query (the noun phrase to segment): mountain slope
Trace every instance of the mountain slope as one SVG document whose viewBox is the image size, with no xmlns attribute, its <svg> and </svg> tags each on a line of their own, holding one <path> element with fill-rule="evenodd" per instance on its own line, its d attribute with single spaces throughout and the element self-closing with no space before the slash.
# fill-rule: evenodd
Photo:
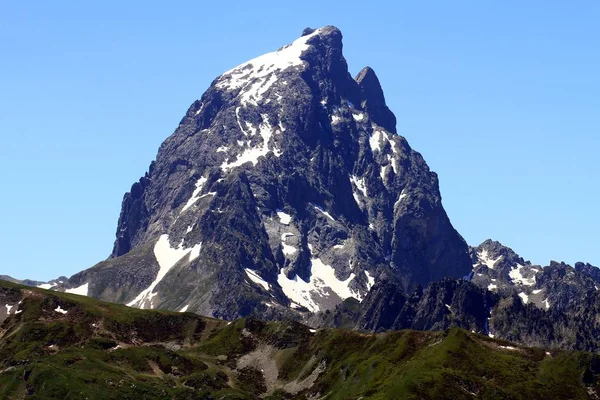
<svg viewBox="0 0 600 400">
<path fill-rule="evenodd" d="M 367 334 L 338 330 L 315 330 L 294 322 L 263 322 L 251 318 L 228 323 L 187 313 L 135 309 L 78 296 L 0 282 L 0 300 L 14 307 L 0 325 L 0 396 L 4 399 L 82 399 L 194 399 L 203 398 L 244 399 L 370 398 L 443 399 L 497 398 L 514 399 L 595 399 L 599 393 L 600 357 L 587 353 L 551 351 L 522 347 L 457 329 L 441 332 L 400 331 L 383 334 Z"/>
<path fill-rule="evenodd" d="M 331 309 L 348 297 L 362 299 L 374 283 L 382 279 L 395 281 L 406 291 L 444 277 L 463 277 L 472 269 L 467 245 L 452 226 L 442 206 L 437 177 L 403 137 L 396 134 L 395 117 L 388 108 L 376 74 L 367 66 L 353 80 L 342 53 L 342 35 L 337 28 L 328 26 L 317 30 L 308 29 L 292 44 L 238 66 L 217 78 L 201 98 L 192 105 L 173 134 L 163 143 L 147 174 L 124 197 L 112 258 L 72 277 L 64 287 L 90 296 L 142 308 L 181 309 L 228 319 L 253 314 L 269 319 L 299 316 L 293 314 Z"/>
</svg>

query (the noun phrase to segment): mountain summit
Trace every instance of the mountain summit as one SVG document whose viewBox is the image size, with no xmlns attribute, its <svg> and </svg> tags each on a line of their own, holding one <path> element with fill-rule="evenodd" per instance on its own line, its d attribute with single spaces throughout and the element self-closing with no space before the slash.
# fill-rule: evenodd
<svg viewBox="0 0 600 400">
<path fill-rule="evenodd" d="M 308 29 L 293 43 L 237 66 L 215 79 L 202 97 L 191 105 L 174 133 L 163 142 L 147 173 L 124 196 L 112 257 L 72 277 L 64 287 L 94 297 L 136 307 L 184 310 L 227 319 L 254 314 L 266 319 L 329 310 L 351 297 L 361 301 L 378 280 L 391 280 L 407 291 L 445 277 L 463 277 L 473 270 L 469 248 L 451 224 L 442 206 L 437 175 L 430 171 L 422 157 L 396 131 L 396 118 L 387 106 L 380 82 L 372 68 L 366 67 L 353 80 L 342 52 L 342 34 L 336 27 Z"/>
</svg>

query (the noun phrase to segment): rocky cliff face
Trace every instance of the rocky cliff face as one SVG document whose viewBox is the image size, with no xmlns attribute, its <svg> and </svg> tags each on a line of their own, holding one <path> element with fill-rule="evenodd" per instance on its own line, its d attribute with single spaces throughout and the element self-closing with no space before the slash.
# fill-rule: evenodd
<svg viewBox="0 0 600 400">
<path fill-rule="evenodd" d="M 353 79 L 342 53 L 342 35 L 338 29 L 330 26 L 315 30 L 308 29 L 293 43 L 243 64 L 219 76 L 199 100 L 193 103 L 172 135 L 161 146 L 147 173 L 124 196 L 112 257 L 72 277 L 63 289 L 141 308 L 181 309 L 228 319 L 255 313 L 266 319 L 332 309 L 350 296 L 361 301 L 375 283 L 386 279 L 406 293 L 441 278 L 466 276 L 472 268 L 467 245 L 451 224 L 443 208 L 436 174 L 430 171 L 424 160 L 396 131 L 396 119 L 387 106 L 379 81 L 373 70 L 367 66 Z"/>
</svg>

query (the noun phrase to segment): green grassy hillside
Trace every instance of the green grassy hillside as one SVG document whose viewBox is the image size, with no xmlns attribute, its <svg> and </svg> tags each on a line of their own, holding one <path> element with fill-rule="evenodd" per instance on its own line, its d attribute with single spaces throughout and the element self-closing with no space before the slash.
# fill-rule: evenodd
<svg viewBox="0 0 600 400">
<path fill-rule="evenodd" d="M 0 327 L 0 399 L 253 399 L 257 398 L 280 399 L 572 399 L 599 398 L 597 375 L 600 371 L 600 357 L 589 353 L 552 351 L 524 348 L 457 329 L 441 332 L 398 331 L 381 334 L 369 334 L 340 330 L 312 330 L 303 325 L 291 322 L 265 322 L 249 319 L 226 322 L 184 313 L 139 310 L 78 296 L 0 282 L 0 307 L 10 306 L 10 313 Z"/>
</svg>

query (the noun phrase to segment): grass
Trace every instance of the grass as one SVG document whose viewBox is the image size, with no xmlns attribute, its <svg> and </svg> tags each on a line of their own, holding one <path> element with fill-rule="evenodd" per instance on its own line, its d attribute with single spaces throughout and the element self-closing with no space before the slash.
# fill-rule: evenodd
<svg viewBox="0 0 600 400">
<path fill-rule="evenodd" d="M 265 322 L 249 318 L 228 323 L 185 313 L 139 310 L 75 295 L 59 293 L 0 282 L 0 293 L 20 294 L 22 313 L 8 318 L 0 327 L 0 399 L 196 399 L 201 398 L 254 399 L 262 395 L 268 399 L 292 399 L 318 395 L 327 399 L 471 399 L 475 397 L 481 399 L 588 399 L 588 392 L 599 393 L 600 357 L 590 353 L 553 351 L 550 356 L 545 350 L 525 348 L 458 329 L 439 332 L 402 331 L 374 334 L 332 329 L 312 332 L 305 326 L 294 322 Z M 258 352 L 269 347 L 269 357 L 274 357 L 278 370 L 275 383 L 268 387 L 259 364 L 237 370 L 237 360 L 242 356 Z M 316 368 L 322 368 L 314 382 L 306 382 Z M 64 315 L 53 311 L 58 305 L 70 311 Z M 285 386 L 295 382 L 297 390 L 286 393 Z"/>
</svg>

